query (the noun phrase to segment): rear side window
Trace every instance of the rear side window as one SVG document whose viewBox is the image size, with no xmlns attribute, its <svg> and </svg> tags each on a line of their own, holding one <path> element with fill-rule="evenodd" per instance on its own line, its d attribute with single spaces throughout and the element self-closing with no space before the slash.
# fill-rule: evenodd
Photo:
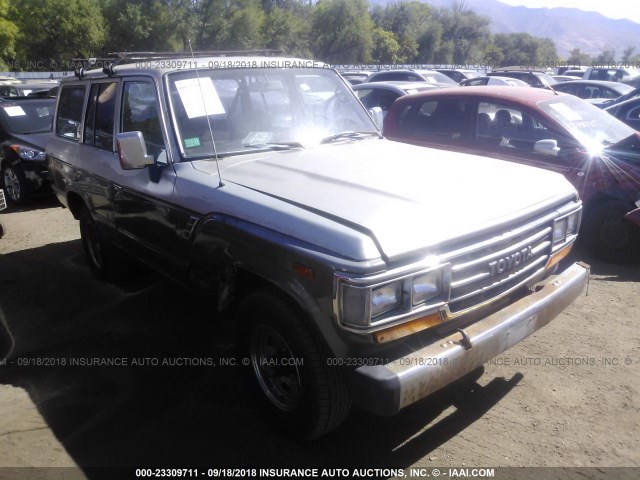
<svg viewBox="0 0 640 480">
<path fill-rule="evenodd" d="M 80 135 L 79 127 L 81 123 L 83 106 L 85 94 L 85 86 L 70 86 L 61 88 L 59 100 L 58 113 L 56 120 L 55 133 L 60 136 L 77 141 Z"/>
<path fill-rule="evenodd" d="M 462 138 L 464 132 L 467 104 L 464 100 L 450 99 L 441 99 L 415 103 L 401 112 L 398 119 L 398 126 L 400 131 L 416 138 L 443 139 L 448 139 L 456 141 Z"/>
<path fill-rule="evenodd" d="M 90 94 L 85 123 L 85 130 L 83 141 L 86 145 L 91 145 L 104 150 L 113 150 L 114 115 L 115 111 L 117 88 L 117 83 L 98 83 L 91 86 Z"/>
</svg>

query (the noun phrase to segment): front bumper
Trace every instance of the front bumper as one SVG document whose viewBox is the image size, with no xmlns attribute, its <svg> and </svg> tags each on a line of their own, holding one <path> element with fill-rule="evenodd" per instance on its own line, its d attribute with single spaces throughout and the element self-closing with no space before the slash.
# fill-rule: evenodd
<svg viewBox="0 0 640 480">
<path fill-rule="evenodd" d="M 381 415 L 393 415 L 403 408 L 427 396 L 472 371 L 527 337 L 548 323 L 574 301 L 584 289 L 588 281 L 590 267 L 577 262 L 553 278 L 539 290 L 464 328 L 464 335 L 459 331 L 410 354 L 383 365 L 363 366 L 356 369 L 352 378 L 351 392 L 354 403 L 366 410 Z"/>
</svg>

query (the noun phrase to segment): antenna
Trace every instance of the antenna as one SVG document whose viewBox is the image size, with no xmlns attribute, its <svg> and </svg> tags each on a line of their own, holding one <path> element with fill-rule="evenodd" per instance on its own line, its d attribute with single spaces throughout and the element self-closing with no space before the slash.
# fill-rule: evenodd
<svg viewBox="0 0 640 480">
<path fill-rule="evenodd" d="M 192 47 L 190 39 L 188 39 L 189 49 L 195 66 L 195 70 L 198 82 L 198 86 L 205 111 L 205 114 L 214 152 L 215 159 L 217 170 L 219 177 L 219 187 L 223 187 L 225 185 L 222 180 L 219 164 L 219 160 L 215 143 L 213 131 L 210 118 L 206 108 L 206 104 L 204 96 L 200 82 L 200 78 L 197 63 Z"/>
</svg>

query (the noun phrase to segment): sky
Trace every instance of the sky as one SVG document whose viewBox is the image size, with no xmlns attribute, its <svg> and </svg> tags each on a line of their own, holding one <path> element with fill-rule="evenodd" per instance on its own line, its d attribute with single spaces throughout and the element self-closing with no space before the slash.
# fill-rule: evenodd
<svg viewBox="0 0 640 480">
<path fill-rule="evenodd" d="M 582 10 L 598 12 L 607 17 L 617 19 L 625 18 L 640 24 L 640 8 L 634 8 L 628 0 L 526 0 L 499 0 L 503 3 L 511 5 L 520 5 L 533 8 L 544 7 L 550 7 L 548 8 L 558 7 L 577 8 Z"/>
</svg>

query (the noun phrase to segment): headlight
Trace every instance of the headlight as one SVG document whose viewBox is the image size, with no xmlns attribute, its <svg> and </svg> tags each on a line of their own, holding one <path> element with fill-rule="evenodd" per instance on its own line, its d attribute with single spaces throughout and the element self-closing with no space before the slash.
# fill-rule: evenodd
<svg viewBox="0 0 640 480">
<path fill-rule="evenodd" d="M 396 282 L 372 290 L 371 303 L 371 317 L 374 318 L 393 309 L 398 306 L 401 299 L 401 282 Z"/>
<path fill-rule="evenodd" d="M 573 236 L 577 235 L 579 227 L 581 215 L 581 209 L 567 216 L 555 220 L 553 227 L 553 244 L 556 245 L 560 243 L 563 243 Z"/>
<path fill-rule="evenodd" d="M 21 159 L 38 161 L 45 160 L 46 156 L 45 152 L 29 147 L 21 145 L 15 144 L 11 145 L 11 149 L 16 152 Z"/>
<path fill-rule="evenodd" d="M 433 271 L 413 277 L 412 288 L 412 302 L 414 306 L 422 304 L 439 295 L 442 291 L 442 270 L 433 270 Z"/>
<path fill-rule="evenodd" d="M 363 285 L 364 280 L 345 280 L 341 282 L 340 287 L 339 317 L 342 324 L 357 328 L 365 328 L 391 321 L 398 320 L 416 310 L 422 310 L 440 305 L 447 300 L 450 271 L 450 267 L 447 263 L 429 271 L 424 271 L 404 276 L 393 281 L 379 282 L 372 285 Z"/>
</svg>

